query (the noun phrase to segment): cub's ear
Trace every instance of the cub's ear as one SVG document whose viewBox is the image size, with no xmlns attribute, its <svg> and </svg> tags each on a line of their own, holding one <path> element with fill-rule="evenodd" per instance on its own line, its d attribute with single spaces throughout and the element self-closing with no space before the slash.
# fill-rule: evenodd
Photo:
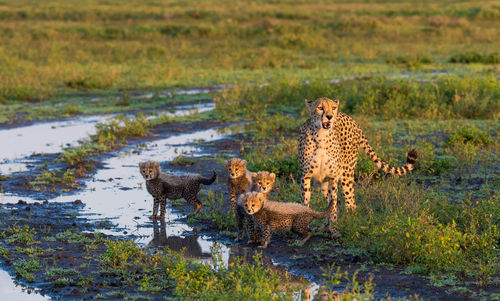
<svg viewBox="0 0 500 301">
<path fill-rule="evenodd" d="M 229 166 L 229 162 L 230 161 L 226 160 L 224 162 L 225 167 L 227 168 Z"/>
<path fill-rule="evenodd" d="M 242 166 L 246 166 L 247 165 L 247 161 L 245 160 L 241 160 L 240 163 Z"/>
<path fill-rule="evenodd" d="M 159 162 L 155 161 L 154 163 L 153 161 L 153 165 L 155 168 L 159 168 L 160 166 Z"/>
<path fill-rule="evenodd" d="M 313 103 L 311 102 L 315 102 L 312 100 L 305 99 L 305 104 L 307 105 Z"/>
<path fill-rule="evenodd" d="M 270 173 L 270 176 L 273 181 L 275 180 L 276 176 L 276 174 L 274 173 Z"/>
<path fill-rule="evenodd" d="M 255 172 L 251 172 L 251 176 L 252 178 L 256 178 L 258 175 L 259 174 Z"/>
<path fill-rule="evenodd" d="M 145 163 L 141 162 L 138 164 L 141 169 L 142 169 Z"/>
<path fill-rule="evenodd" d="M 334 99 L 333 101 L 338 104 L 339 103 L 339 99 Z"/>
</svg>

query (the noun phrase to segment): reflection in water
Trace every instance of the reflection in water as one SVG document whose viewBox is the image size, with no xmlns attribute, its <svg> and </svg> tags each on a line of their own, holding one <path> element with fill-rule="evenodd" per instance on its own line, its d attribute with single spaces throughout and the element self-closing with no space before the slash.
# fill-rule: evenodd
<svg viewBox="0 0 500 301">
<path fill-rule="evenodd" d="M 148 246 L 152 246 L 167 247 L 171 250 L 178 252 L 183 251 L 184 255 L 189 258 L 201 259 L 204 258 L 211 258 L 211 253 L 204 253 L 198 241 L 199 236 L 195 235 L 186 236 L 186 237 L 177 236 L 173 236 L 167 237 L 166 225 L 164 219 L 160 219 L 160 224 L 157 219 L 153 221 L 153 236 L 152 240 L 148 244 Z"/>
</svg>

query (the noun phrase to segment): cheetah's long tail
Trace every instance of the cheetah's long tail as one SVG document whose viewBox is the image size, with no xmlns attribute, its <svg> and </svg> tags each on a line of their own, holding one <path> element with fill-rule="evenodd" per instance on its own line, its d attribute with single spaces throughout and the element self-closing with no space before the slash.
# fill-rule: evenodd
<svg viewBox="0 0 500 301">
<path fill-rule="evenodd" d="M 407 155 L 407 164 L 403 166 L 398 167 L 394 167 L 388 164 L 381 159 L 375 152 L 368 142 L 365 136 L 363 134 L 361 145 L 360 145 L 364 150 L 365 153 L 376 166 L 380 169 L 389 174 L 401 176 L 401 175 L 405 175 L 414 169 L 414 165 L 418 157 L 418 152 L 416 149 L 412 149 Z"/>
<path fill-rule="evenodd" d="M 199 181 L 201 184 L 208 185 L 212 184 L 216 179 L 217 176 L 215 170 L 213 172 L 213 176 L 210 178 L 205 178 L 200 176 Z"/>
</svg>

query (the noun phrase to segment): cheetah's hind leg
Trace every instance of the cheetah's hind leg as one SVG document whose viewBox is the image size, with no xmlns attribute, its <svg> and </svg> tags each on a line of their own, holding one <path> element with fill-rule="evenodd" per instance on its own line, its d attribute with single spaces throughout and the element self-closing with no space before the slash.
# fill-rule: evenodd
<svg viewBox="0 0 500 301">
<path fill-rule="evenodd" d="M 193 199 L 188 202 L 195 207 L 195 209 L 191 214 L 191 215 L 195 215 L 200 211 L 202 207 L 202 203 L 196 198 Z"/>
</svg>

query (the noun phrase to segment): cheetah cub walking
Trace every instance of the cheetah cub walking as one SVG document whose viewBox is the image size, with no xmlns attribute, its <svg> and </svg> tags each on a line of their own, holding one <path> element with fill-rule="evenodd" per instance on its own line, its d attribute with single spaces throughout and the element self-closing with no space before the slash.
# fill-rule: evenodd
<svg viewBox="0 0 500 301">
<path fill-rule="evenodd" d="M 309 118 L 301 128 L 298 151 L 302 173 L 301 186 L 303 203 L 308 207 L 311 193 L 311 177 L 321 182 L 321 189 L 323 194 L 333 206 L 330 222 L 335 222 L 337 218 L 337 187 L 340 180 L 345 198 L 346 208 L 354 210 L 356 207 L 354 197 L 354 172 L 358 157 L 358 148 L 363 148 L 366 154 L 376 165 L 380 169 L 387 173 L 395 175 L 404 175 L 413 170 L 418 154 L 415 149 L 408 153 L 406 165 L 396 168 L 389 165 L 380 159 L 368 142 L 363 132 L 356 122 L 349 116 L 338 111 L 339 101 L 326 98 L 320 98 L 314 101 L 304 100 L 309 110 Z M 339 236 L 339 232 L 332 228 L 332 223 L 330 223 L 330 230 L 333 236 Z"/>
<path fill-rule="evenodd" d="M 259 243 L 260 239 L 259 231 L 256 227 L 253 216 L 248 214 L 246 209 L 244 206 L 241 196 L 238 199 L 236 209 L 236 217 L 238 229 L 238 235 L 236 239 L 237 242 L 243 240 L 245 229 L 245 222 L 246 226 L 249 244 L 254 243 Z M 274 185 L 276 175 L 267 171 L 259 171 L 252 176 L 252 184 L 249 190 L 250 191 L 262 192 L 265 197 L 269 199 L 270 192 Z"/>
<path fill-rule="evenodd" d="M 160 172 L 159 162 L 153 161 L 150 161 L 139 163 L 141 175 L 145 178 L 147 191 L 152 195 L 154 199 L 153 212 L 150 218 L 155 219 L 157 216 L 159 204 L 161 206 L 159 218 L 164 218 L 165 215 L 166 199 L 174 200 L 183 198 L 196 208 L 193 214 L 196 214 L 201 210 L 202 204 L 198 199 L 197 195 L 200 190 L 200 184 L 209 185 L 215 181 L 216 177 L 215 171 L 213 171 L 213 176 L 210 178 L 205 178 L 198 174 L 173 175 Z"/>
<path fill-rule="evenodd" d="M 274 202 L 269 200 L 263 193 L 257 192 L 247 192 L 242 197 L 242 201 L 248 214 L 254 216 L 256 222 L 261 229 L 262 241 L 260 248 L 266 248 L 270 242 L 272 232 L 277 230 L 284 231 L 293 231 L 303 235 L 303 238 L 296 241 L 302 245 L 311 237 L 312 231 L 309 226 L 312 220 L 324 218 L 330 214 L 335 204 L 331 203 L 324 212 L 320 212 L 313 210 L 308 207 L 301 204 L 295 203 Z"/>
</svg>

